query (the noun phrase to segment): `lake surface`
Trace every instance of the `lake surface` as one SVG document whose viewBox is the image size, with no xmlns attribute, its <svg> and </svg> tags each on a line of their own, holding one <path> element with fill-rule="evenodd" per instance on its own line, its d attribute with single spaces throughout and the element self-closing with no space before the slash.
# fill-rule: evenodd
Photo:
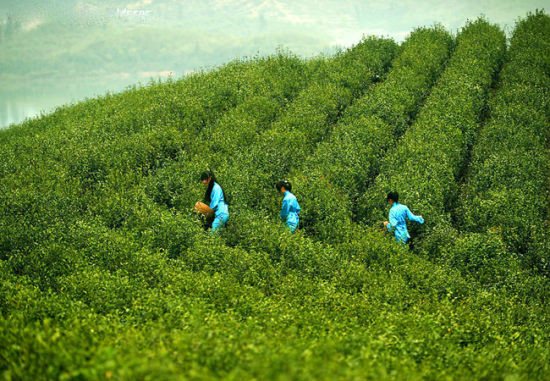
<svg viewBox="0 0 550 381">
<path fill-rule="evenodd" d="M 63 86 L 56 85 L 52 86 L 43 85 L 38 87 L 33 87 L 28 85 L 24 86 L 17 90 L 9 93 L 0 91 L 0 129 L 4 129 L 8 128 L 13 124 L 18 124 L 29 118 L 33 118 L 38 117 L 42 114 L 47 114 L 53 112 L 56 108 L 60 106 L 103 95 L 109 92 L 118 92 L 122 91 L 129 85 L 141 83 L 148 83 L 141 78 L 137 78 L 127 77 L 122 80 L 114 81 L 111 75 L 105 78 L 97 78 L 94 80 L 78 78 L 67 78 L 67 83 Z"/>
<path fill-rule="evenodd" d="M 29 98 L 0 98 L 0 129 L 7 128 L 12 124 L 18 124 L 26 119 L 35 117 L 52 112 L 57 107 L 63 104 L 70 102 L 70 98 L 63 97 L 62 93 L 48 97 L 40 98 L 27 97 Z"/>
</svg>

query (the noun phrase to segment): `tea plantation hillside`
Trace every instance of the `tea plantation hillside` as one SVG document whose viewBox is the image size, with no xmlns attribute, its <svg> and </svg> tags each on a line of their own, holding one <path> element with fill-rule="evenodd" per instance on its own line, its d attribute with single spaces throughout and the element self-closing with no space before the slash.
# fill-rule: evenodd
<svg viewBox="0 0 550 381">
<path fill-rule="evenodd" d="M 337 55 L 306 60 L 283 51 L 271 56 L 233 61 L 217 69 L 68 105 L 0 133 L 0 380 L 549 380 L 550 365 L 550 17 L 539 10 L 518 21 L 508 42 L 501 28 L 484 19 L 467 22 L 455 36 L 440 26 L 416 28 L 400 46 L 388 38 L 368 37 Z M 213 169 L 231 202 L 229 221 L 218 235 L 208 234 L 192 208 L 206 191 L 198 176 L 207 168 Z M 395 242 L 378 221 L 387 219 L 386 193 L 395 189 L 415 214 L 424 215 L 425 224 L 408 223 L 414 239 L 410 248 Z M 279 179 L 289 179 L 302 208 L 300 230 L 292 235 L 278 219 L 282 199 L 273 186 Z"/>
</svg>

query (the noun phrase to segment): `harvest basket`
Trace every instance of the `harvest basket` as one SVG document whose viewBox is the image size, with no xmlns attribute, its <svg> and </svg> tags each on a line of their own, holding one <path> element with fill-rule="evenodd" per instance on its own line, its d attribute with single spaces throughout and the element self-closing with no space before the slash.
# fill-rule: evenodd
<svg viewBox="0 0 550 381">
<path fill-rule="evenodd" d="M 207 217 L 212 215 L 213 213 L 214 215 L 214 210 L 204 203 L 199 201 L 199 202 L 196 203 L 194 209 L 197 213 L 198 212 Z"/>
</svg>

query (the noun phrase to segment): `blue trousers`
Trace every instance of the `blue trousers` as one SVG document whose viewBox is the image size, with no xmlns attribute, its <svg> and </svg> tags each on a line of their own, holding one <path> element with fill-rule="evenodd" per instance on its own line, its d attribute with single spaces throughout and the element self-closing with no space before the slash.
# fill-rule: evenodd
<svg viewBox="0 0 550 381">
<path fill-rule="evenodd" d="M 287 223 L 287 227 L 289 228 L 293 235 L 294 233 L 295 235 L 295 232 L 298 226 L 298 224 L 291 224 Z"/>
<path fill-rule="evenodd" d="M 212 224 L 211 234 L 212 233 L 213 233 L 217 230 L 218 230 L 224 226 L 228 219 L 228 214 L 223 213 L 218 216 L 216 216 Z"/>
</svg>

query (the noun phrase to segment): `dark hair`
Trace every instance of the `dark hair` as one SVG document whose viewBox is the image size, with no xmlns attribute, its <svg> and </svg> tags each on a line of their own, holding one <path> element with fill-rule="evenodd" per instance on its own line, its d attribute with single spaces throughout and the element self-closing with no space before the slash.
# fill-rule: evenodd
<svg viewBox="0 0 550 381">
<path fill-rule="evenodd" d="M 391 200 L 390 199 L 397 203 L 399 198 L 398 192 L 396 191 L 392 191 L 388 193 L 387 197 L 387 201 Z"/>
<path fill-rule="evenodd" d="M 200 176 L 200 181 L 207 180 L 211 178 L 211 180 L 209 183 L 205 192 L 204 198 L 204 202 L 208 205 L 211 201 L 211 195 L 214 184 L 218 182 L 213 171 L 211 170 L 206 170 L 208 171 L 203 171 Z M 225 194 L 222 188 L 222 192 L 224 195 L 224 201 L 228 204 L 229 204 L 225 197 Z"/>
<path fill-rule="evenodd" d="M 214 178 L 215 178 L 213 171 L 209 170 L 205 170 L 207 171 L 203 171 L 200 176 L 200 181 L 207 180 L 211 177 Z"/>
<path fill-rule="evenodd" d="M 292 190 L 292 186 L 290 182 L 287 180 L 281 180 L 283 181 L 278 181 L 276 184 L 276 188 L 279 192 L 283 186 L 286 190 L 290 191 Z"/>
</svg>

